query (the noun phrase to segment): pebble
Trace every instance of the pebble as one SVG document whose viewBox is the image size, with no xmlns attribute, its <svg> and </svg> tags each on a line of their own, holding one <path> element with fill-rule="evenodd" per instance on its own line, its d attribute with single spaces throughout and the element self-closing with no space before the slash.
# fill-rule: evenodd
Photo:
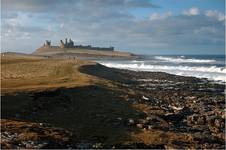
<svg viewBox="0 0 226 150">
<path fill-rule="evenodd" d="M 98 148 L 102 148 L 102 146 L 103 148 L 102 143 L 95 143 L 92 147 L 97 149 Z"/>
<path fill-rule="evenodd" d="M 202 125 L 206 124 L 205 123 L 205 117 L 204 116 L 200 116 L 199 118 L 198 116 L 197 123 L 197 124 Z"/>
<path fill-rule="evenodd" d="M 223 120 L 219 118 L 220 119 L 215 119 L 215 123 L 214 121 L 216 127 L 219 128 L 224 128 L 224 121 Z"/>
<path fill-rule="evenodd" d="M 122 119 L 123 118 L 119 117 L 116 119 L 121 121 Z"/>
<path fill-rule="evenodd" d="M 139 128 L 143 128 L 143 124 L 137 124 L 135 125 Z"/>
<path fill-rule="evenodd" d="M 149 130 L 153 129 L 153 126 L 149 125 L 147 127 L 148 131 Z"/>
<path fill-rule="evenodd" d="M 131 117 L 128 121 L 128 125 L 134 125 L 135 123 L 134 119 L 131 119 Z"/>
</svg>

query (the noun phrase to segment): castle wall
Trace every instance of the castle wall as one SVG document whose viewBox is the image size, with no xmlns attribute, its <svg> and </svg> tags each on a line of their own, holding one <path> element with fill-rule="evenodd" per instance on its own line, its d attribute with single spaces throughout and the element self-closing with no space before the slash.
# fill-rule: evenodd
<svg viewBox="0 0 226 150">
<path fill-rule="evenodd" d="M 75 45 L 74 48 L 86 49 L 97 50 L 101 50 L 110 51 L 114 51 L 114 47 L 108 47 L 110 48 L 102 47 L 93 47 L 90 45 L 86 46 L 80 45 Z"/>
<path fill-rule="evenodd" d="M 65 42 L 65 44 L 61 39 L 60 41 L 60 45 L 58 46 L 51 46 L 51 41 L 46 40 L 46 43 L 44 43 L 44 47 L 55 48 L 73 48 L 86 49 L 95 50 L 110 51 L 114 51 L 114 47 L 93 47 L 90 45 L 85 46 L 83 45 L 74 45 L 74 44 L 73 40 L 69 39 L 69 42 L 66 37 Z"/>
</svg>

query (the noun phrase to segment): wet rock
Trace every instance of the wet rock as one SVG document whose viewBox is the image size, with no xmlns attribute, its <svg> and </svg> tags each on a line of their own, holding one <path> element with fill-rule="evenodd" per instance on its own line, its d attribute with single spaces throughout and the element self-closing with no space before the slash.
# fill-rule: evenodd
<svg viewBox="0 0 226 150">
<path fill-rule="evenodd" d="M 208 116 L 207 115 L 206 120 L 208 124 L 208 125 L 213 126 L 214 126 L 214 124 L 216 116 Z"/>
<path fill-rule="evenodd" d="M 213 135 L 214 133 L 214 135 L 220 132 L 220 129 L 215 127 L 209 127 L 209 128 Z"/>
<path fill-rule="evenodd" d="M 217 119 L 215 119 L 214 123 L 217 128 L 224 128 L 224 123 L 223 119 L 219 118 Z"/>
<path fill-rule="evenodd" d="M 194 137 L 198 139 L 202 139 L 203 138 L 203 134 L 200 132 L 195 132 L 194 135 Z"/>
<path fill-rule="evenodd" d="M 205 118 L 205 116 L 199 116 L 197 120 L 197 124 L 202 125 L 204 125 L 206 123 Z"/>
<path fill-rule="evenodd" d="M 202 125 L 206 124 L 206 117 L 201 115 L 195 114 L 193 115 L 188 117 L 187 120 L 188 124 Z"/>
</svg>

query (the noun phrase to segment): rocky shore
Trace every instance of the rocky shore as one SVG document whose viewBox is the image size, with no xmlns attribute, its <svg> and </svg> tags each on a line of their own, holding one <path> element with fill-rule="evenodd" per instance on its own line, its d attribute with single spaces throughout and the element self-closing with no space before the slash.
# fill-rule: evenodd
<svg viewBox="0 0 226 150">
<path fill-rule="evenodd" d="M 138 120 L 136 126 L 146 131 L 151 131 L 156 129 L 161 131 L 187 134 L 192 138 L 192 142 L 189 143 L 189 140 L 184 143 L 176 142 L 170 146 L 173 148 L 189 148 L 189 144 L 191 144 L 194 149 L 225 149 L 225 95 L 224 91 L 225 87 L 224 85 L 215 84 L 204 79 L 200 79 L 188 77 L 176 76 L 163 73 L 137 73 L 125 71 L 126 74 L 127 72 L 136 83 L 131 85 L 127 83 L 126 87 L 132 88 L 140 94 L 142 94 L 128 99 L 131 103 L 145 105 L 146 109 L 146 118 Z"/>
<path fill-rule="evenodd" d="M 114 70 L 119 74 L 117 78 L 110 80 L 120 81 L 122 88 L 126 88 L 132 90 L 133 94 L 129 96 L 126 100 L 145 113 L 145 117 L 137 120 L 129 119 L 129 124 L 146 132 L 156 130 L 160 130 L 166 133 L 169 132 L 185 134 L 191 136 L 192 142 L 188 140 L 184 143 L 175 141 L 175 144 L 169 144 L 174 148 L 192 148 L 204 149 L 224 149 L 225 147 L 225 85 L 211 82 L 205 79 L 201 79 L 189 77 L 178 76 L 160 72 L 137 72 L 125 70 Z M 100 73 L 99 76 L 103 76 L 103 72 L 102 75 Z M 166 144 L 164 148 L 167 148 Z"/>
<path fill-rule="evenodd" d="M 2 102 L 1 139 L 1 144 L 2 148 L 144 148 L 167 149 L 175 148 L 178 149 L 225 149 L 225 85 L 211 82 L 205 79 L 201 79 L 189 77 L 178 76 L 160 72 L 138 72 L 108 68 L 98 64 L 81 65 L 79 72 L 104 81 L 89 85 L 80 87 L 62 88 L 38 92 L 25 92 L 13 94 L 6 94 L 1 96 Z"/>
</svg>

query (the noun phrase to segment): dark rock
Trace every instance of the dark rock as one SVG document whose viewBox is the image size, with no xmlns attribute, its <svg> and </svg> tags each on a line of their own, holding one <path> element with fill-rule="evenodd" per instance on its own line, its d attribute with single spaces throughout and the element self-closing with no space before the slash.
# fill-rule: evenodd
<svg viewBox="0 0 226 150">
<path fill-rule="evenodd" d="M 205 119 L 206 121 L 205 116 L 199 116 L 197 120 L 197 124 L 202 125 L 204 125 L 206 123 Z"/>
</svg>

